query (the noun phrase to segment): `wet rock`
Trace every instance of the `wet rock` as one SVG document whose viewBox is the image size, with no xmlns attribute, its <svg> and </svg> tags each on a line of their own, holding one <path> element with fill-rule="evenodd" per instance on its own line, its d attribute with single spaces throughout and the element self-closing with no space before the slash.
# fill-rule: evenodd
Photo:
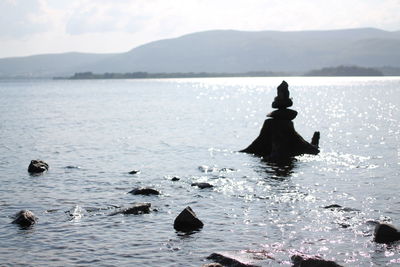
<svg viewBox="0 0 400 267">
<path fill-rule="evenodd" d="M 258 267 L 258 265 L 255 265 L 243 263 L 233 258 L 217 253 L 212 253 L 211 255 L 207 257 L 207 259 L 212 260 L 223 265 L 223 266 L 236 267 Z"/>
<path fill-rule="evenodd" d="M 237 169 L 231 168 L 222 168 L 218 171 L 221 172 L 233 172 L 237 171 Z"/>
<path fill-rule="evenodd" d="M 338 208 L 342 208 L 342 206 L 337 204 L 331 204 L 333 205 L 329 205 L 322 208 L 327 209 L 331 209 Z"/>
<path fill-rule="evenodd" d="M 197 168 L 202 172 L 207 173 L 211 172 L 215 172 L 219 171 L 219 169 L 215 167 L 205 166 L 207 165 L 202 165 Z"/>
<path fill-rule="evenodd" d="M 374 236 L 374 241 L 378 243 L 389 243 L 394 242 L 400 240 L 400 233 L 398 229 L 397 229 L 392 225 L 384 223 L 380 223 L 375 227 Z"/>
<path fill-rule="evenodd" d="M 200 267 L 224 267 L 224 266 L 218 263 L 208 263 L 210 264 L 205 264 Z"/>
<path fill-rule="evenodd" d="M 291 257 L 291 259 L 293 263 L 292 267 L 340 267 L 342 266 L 338 264 L 333 261 L 330 261 L 322 259 L 318 257 L 309 257 L 297 255 L 295 255 Z"/>
<path fill-rule="evenodd" d="M 173 181 L 179 181 L 181 179 L 178 177 L 174 177 L 170 180 Z"/>
<path fill-rule="evenodd" d="M 204 182 L 197 183 L 196 181 L 196 183 L 192 183 L 191 186 L 196 186 L 201 189 L 209 188 L 213 188 L 214 186 L 208 183 Z"/>
<path fill-rule="evenodd" d="M 49 169 L 49 165 L 45 162 L 41 160 L 31 160 L 31 161 L 28 167 L 28 172 L 33 173 L 42 173 L 48 170 Z"/>
<path fill-rule="evenodd" d="M 291 120 L 295 119 L 298 113 L 297 112 L 297 111 L 290 109 L 277 109 L 279 110 L 275 110 L 268 114 L 267 117 L 270 117 L 274 119 L 281 120 Z"/>
<path fill-rule="evenodd" d="M 140 170 L 133 170 L 128 173 L 130 174 L 135 174 L 140 173 Z"/>
<path fill-rule="evenodd" d="M 14 219 L 12 222 L 13 224 L 17 224 L 23 227 L 27 227 L 31 226 L 36 223 L 37 223 L 37 217 L 31 211 L 27 210 L 22 210 L 15 214 Z"/>
<path fill-rule="evenodd" d="M 128 192 L 129 193 L 135 195 L 158 195 L 160 194 L 159 191 L 156 190 L 151 188 L 136 188 Z"/>
<path fill-rule="evenodd" d="M 110 214 L 109 216 L 113 216 L 119 214 L 129 215 L 130 214 L 136 215 L 141 214 L 146 214 L 150 213 L 150 211 L 151 203 L 138 203 L 130 207 L 124 208 Z"/>
<path fill-rule="evenodd" d="M 199 220 L 194 211 L 188 206 L 178 215 L 174 221 L 174 229 L 178 231 L 187 232 L 189 232 L 197 230 L 203 227 L 203 222 Z"/>
<path fill-rule="evenodd" d="M 80 167 L 79 166 L 69 165 L 67 166 L 65 166 L 64 169 L 80 169 Z"/>
</svg>

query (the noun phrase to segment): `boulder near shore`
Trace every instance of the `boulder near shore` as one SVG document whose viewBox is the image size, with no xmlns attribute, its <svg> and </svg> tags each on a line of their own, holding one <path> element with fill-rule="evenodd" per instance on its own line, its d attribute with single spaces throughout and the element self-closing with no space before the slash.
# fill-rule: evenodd
<svg viewBox="0 0 400 267">
<path fill-rule="evenodd" d="M 42 173 L 48 170 L 49 169 L 49 165 L 45 162 L 41 160 L 31 160 L 31 161 L 28 167 L 28 172 L 31 173 Z"/>
</svg>

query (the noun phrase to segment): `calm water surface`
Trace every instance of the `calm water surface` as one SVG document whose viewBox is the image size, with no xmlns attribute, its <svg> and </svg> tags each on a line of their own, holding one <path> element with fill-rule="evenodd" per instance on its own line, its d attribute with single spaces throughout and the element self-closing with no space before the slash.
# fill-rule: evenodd
<svg viewBox="0 0 400 267">
<path fill-rule="evenodd" d="M 290 256 L 294 254 L 318 255 L 346 266 L 400 266 L 400 245 L 380 245 L 372 242 L 373 222 L 384 221 L 400 227 L 400 78 L 304 78 L 288 77 L 288 81 L 295 108 L 299 113 L 294 122 L 297 131 L 308 141 L 316 129 L 321 132 L 321 153 L 317 156 L 302 156 L 284 167 L 266 163 L 253 156 L 236 152 L 250 144 L 258 134 L 282 78 L 257 78 L 79 81 L 0 81 L 0 266 L 199 266 L 207 262 L 206 257 L 214 252 L 232 252 L 263 266 L 290 266 Z M 185 206 L 191 206 L 205 225 L 202 230 L 190 235 L 183 235 L 173 230 L 173 220 Z M 155 211 L 146 215 L 106 216 L 117 207 L 124 207 L 136 202 L 151 202 Z M 22 229 L 10 223 L 12 215 L 22 209 L 32 210 L 40 219 L 32 229 Z M 30 159 L 44 159 L 50 166 L 49 172 L 39 176 L 31 176 L 26 172 Z M 161 196 L 136 196 L 126 193 L 134 187 L 151 186 L 161 192 Z M 194 182 L 210 182 L 215 188 L 202 190 L 189 186 Z M 322 208 L 336 203 L 346 209 L 332 210 Z M 142 172 L 133 176 L 127 173 L 134 168 Z M 177 183 L 170 180 L 175 176 L 182 178 Z M 206 172 L 198 166 L 208 166 L 210 170 Z"/>
</svg>

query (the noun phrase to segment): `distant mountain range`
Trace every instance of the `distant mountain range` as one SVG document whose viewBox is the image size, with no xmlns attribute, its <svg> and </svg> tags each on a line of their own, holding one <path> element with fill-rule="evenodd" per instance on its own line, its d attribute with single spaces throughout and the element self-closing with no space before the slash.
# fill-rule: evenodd
<svg viewBox="0 0 400 267">
<path fill-rule="evenodd" d="M 219 30 L 202 32 L 185 35 L 178 38 L 168 39 L 152 42 L 135 48 L 125 53 L 107 54 L 71 53 L 38 55 L 25 57 L 4 58 L 0 59 L 0 77 L 14 77 L 18 76 L 37 77 L 70 76 L 77 72 L 112 73 L 140 72 L 157 73 L 191 72 L 224 73 L 241 73 L 258 71 L 273 72 L 287 72 L 301 74 L 317 69 L 342 65 L 354 65 L 362 67 L 371 67 L 381 70 L 385 75 L 385 70 L 389 71 L 391 75 L 400 75 L 400 31 L 390 32 L 372 28 L 320 31 L 302 31 L 292 32 L 270 31 L 251 32 L 228 30 Z"/>
</svg>

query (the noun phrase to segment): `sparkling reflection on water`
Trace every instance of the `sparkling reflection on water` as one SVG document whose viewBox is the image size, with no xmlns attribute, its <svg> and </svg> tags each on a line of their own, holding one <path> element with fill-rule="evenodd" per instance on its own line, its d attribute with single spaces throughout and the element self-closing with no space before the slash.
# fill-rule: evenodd
<svg viewBox="0 0 400 267">
<path fill-rule="evenodd" d="M 399 245 L 386 246 L 371 243 L 374 222 L 385 221 L 400 226 L 400 207 L 398 180 L 400 169 L 400 78 L 301 78 L 291 77 L 286 79 L 290 87 L 295 109 L 300 113 L 294 121 L 296 130 L 309 140 L 315 130 L 321 131 L 321 153 L 317 156 L 302 156 L 283 165 L 267 163 L 257 158 L 236 152 L 249 144 L 258 134 L 275 94 L 275 88 L 283 78 L 178 79 L 162 80 L 72 81 L 0 81 L 0 132 L 2 139 L 0 146 L 0 260 L 5 265 L 57 266 L 62 265 L 99 266 L 200 266 L 212 252 L 239 251 L 264 266 L 290 265 L 290 256 L 297 253 L 321 256 L 347 266 L 396 265 L 400 264 Z M 201 231 L 188 235 L 177 234 L 172 227 L 173 219 L 187 205 L 193 208 L 205 225 Z M 11 224 L 11 216 L 20 209 L 31 209 L 39 218 L 39 224 L 25 231 Z M 154 212 L 137 216 L 106 216 L 119 207 L 124 207 L 136 202 L 151 202 Z M 45 159 L 50 165 L 50 172 L 40 176 L 30 176 L 26 171 L 29 161 L 36 158 Z M 150 186 L 162 192 L 160 196 L 135 196 L 127 194 L 133 187 Z M 190 186 L 194 182 L 209 182 L 215 188 L 202 190 Z M 141 169 L 140 174 L 127 174 L 133 169 Z M 342 208 L 323 208 L 336 203 Z M 179 181 L 170 181 L 175 176 L 181 177 Z"/>
</svg>

